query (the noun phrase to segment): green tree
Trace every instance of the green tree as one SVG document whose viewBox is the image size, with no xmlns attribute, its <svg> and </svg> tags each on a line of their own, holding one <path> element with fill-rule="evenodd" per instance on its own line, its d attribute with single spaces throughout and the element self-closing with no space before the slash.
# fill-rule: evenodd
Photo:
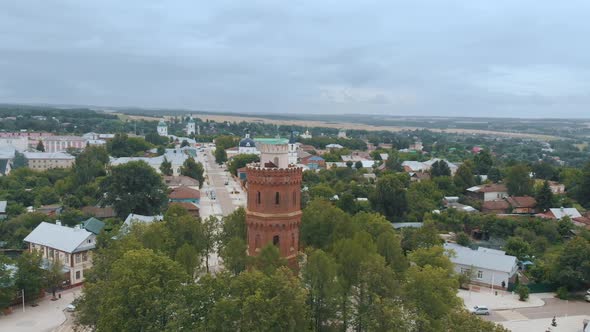
<svg viewBox="0 0 590 332">
<path fill-rule="evenodd" d="M 363 165 L 361 161 L 356 161 L 355 164 L 355 169 L 359 170 L 363 168 Z"/>
<path fill-rule="evenodd" d="M 461 232 L 457 234 L 456 240 L 457 244 L 461 245 L 462 246 L 468 246 L 471 244 L 471 240 L 469 235 L 468 234 L 464 232 Z"/>
<path fill-rule="evenodd" d="M 75 163 L 73 167 L 74 179 L 75 184 L 78 186 L 84 185 L 95 180 L 98 177 L 106 176 L 106 166 L 109 162 L 109 157 L 105 148 L 96 146 L 90 146 L 76 156 Z"/>
<path fill-rule="evenodd" d="M 505 180 L 509 195 L 514 196 L 530 196 L 533 192 L 533 181 L 530 177 L 530 169 L 526 165 L 518 164 L 508 168 Z"/>
<path fill-rule="evenodd" d="M 300 233 L 301 240 L 304 245 L 322 249 L 326 249 L 334 241 L 334 237 L 337 236 L 337 229 L 345 228 L 345 225 L 350 223 L 350 216 L 343 211 L 324 200 L 314 200 L 304 209 L 301 221 L 301 228 Z"/>
<path fill-rule="evenodd" d="M 24 251 L 18 258 L 16 262 L 17 271 L 15 275 L 15 285 L 18 290 L 24 290 L 26 301 L 36 300 L 41 295 L 41 291 L 45 283 L 44 278 L 45 275 L 44 271 L 41 267 L 41 254 L 34 252 L 28 252 Z"/>
<path fill-rule="evenodd" d="M 436 160 L 432 165 L 431 170 L 430 168 L 430 173 L 432 177 L 445 176 L 451 176 L 451 171 L 447 163 L 443 160 Z"/>
<path fill-rule="evenodd" d="M 549 181 L 545 180 L 542 185 L 537 191 L 535 198 L 537 203 L 537 207 L 540 211 L 545 212 L 550 208 L 554 206 L 554 197 L 548 182 Z"/>
<path fill-rule="evenodd" d="M 581 289 L 585 285 L 590 282 L 590 262 L 588 258 L 590 255 L 590 241 L 582 237 L 578 236 L 567 242 L 555 260 L 553 268 L 554 274 L 553 279 L 560 285 L 566 286 L 570 290 L 574 290 Z"/>
<path fill-rule="evenodd" d="M 433 246 L 428 248 L 419 248 L 410 253 L 409 259 L 418 266 L 421 267 L 429 266 L 441 268 L 446 270 L 449 276 L 453 274 L 453 264 L 445 253 L 444 247 L 440 246 Z"/>
<path fill-rule="evenodd" d="M 380 255 L 384 257 L 386 265 L 393 269 L 396 273 L 400 274 L 406 270 L 408 266 L 408 262 L 403 252 L 401 245 L 401 240 L 398 235 L 391 231 L 387 231 L 380 234 L 377 238 L 376 242 L 377 250 Z"/>
<path fill-rule="evenodd" d="M 245 240 L 241 238 L 237 237 L 233 237 L 222 247 L 220 251 L 220 255 L 223 260 L 225 268 L 230 271 L 235 275 L 239 274 L 245 270 L 248 258 L 246 253 L 247 247 Z"/>
<path fill-rule="evenodd" d="M 190 145 L 188 141 L 187 140 L 183 140 L 181 143 L 180 147 L 182 147 L 180 148 L 188 146 Z"/>
<path fill-rule="evenodd" d="M 221 165 L 222 164 L 227 161 L 227 154 L 225 150 L 220 148 L 216 148 L 215 153 L 215 159 L 216 163 Z"/>
<path fill-rule="evenodd" d="M 471 162 L 465 162 L 459 166 L 456 173 L 454 177 L 454 182 L 458 190 L 463 191 L 466 189 L 475 185 L 475 177 L 473 172 Z"/>
<path fill-rule="evenodd" d="M 508 255 L 516 256 L 519 260 L 523 260 L 532 253 L 532 249 L 529 243 L 525 241 L 519 237 L 511 237 L 505 242 L 504 249 Z"/>
<path fill-rule="evenodd" d="M 488 174 L 493 165 L 493 162 L 492 157 L 489 151 L 490 150 L 484 149 L 474 156 L 474 169 L 476 173 L 481 175 L 484 174 Z"/>
<path fill-rule="evenodd" d="M 222 247 L 235 237 L 236 237 L 244 241 L 246 240 L 246 223 L 245 219 L 246 217 L 244 208 L 239 208 L 230 214 L 222 218 L 222 229 L 219 235 L 219 240 L 221 247 Z"/>
<path fill-rule="evenodd" d="M 159 168 L 162 174 L 166 176 L 170 176 L 173 174 L 172 163 L 168 161 L 166 157 L 165 156 Z"/>
<path fill-rule="evenodd" d="M 61 285 L 65 278 L 63 270 L 63 265 L 60 260 L 51 260 L 49 263 L 48 268 L 45 272 L 45 279 L 47 288 L 51 290 L 53 299 L 57 298 L 56 297 L 56 291 Z"/>
<path fill-rule="evenodd" d="M 155 215 L 160 213 L 164 209 L 167 204 L 168 199 L 167 194 L 167 188 L 163 182 L 161 176 L 156 173 L 148 164 L 142 161 L 133 161 L 128 163 L 112 167 L 111 173 L 105 180 L 102 185 L 105 192 L 105 203 L 113 206 L 119 217 L 125 218 L 129 213 L 133 213 L 145 215 Z"/>
<path fill-rule="evenodd" d="M 310 192 L 311 199 L 320 198 L 328 200 L 334 197 L 335 193 L 334 189 L 328 185 L 324 183 L 322 183 L 311 187 Z"/>
<path fill-rule="evenodd" d="M 546 162 L 537 162 L 532 165 L 532 170 L 534 174 L 535 178 L 540 179 L 548 180 L 552 180 L 557 177 L 558 172 L 556 168 L 550 164 Z"/>
<path fill-rule="evenodd" d="M 28 161 L 24 155 L 24 154 L 17 151 L 15 151 L 15 156 L 12 163 L 12 168 L 15 170 L 21 168 L 26 167 L 28 163 Z"/>
<path fill-rule="evenodd" d="M 351 167 L 355 164 L 353 162 L 349 160 L 349 161 L 346 162 L 346 166 L 349 168 L 353 168 Z"/>
<path fill-rule="evenodd" d="M 432 181 L 426 181 L 414 182 L 412 183 L 406 193 L 408 210 L 411 220 L 422 221 L 425 213 L 429 213 L 438 208 L 443 197 L 443 195 Z"/>
<path fill-rule="evenodd" d="M 389 174 L 384 176 L 383 176 L 377 180 L 375 190 L 369 199 L 375 210 L 385 215 L 390 220 L 404 215 L 407 209 L 406 191 L 403 183 L 400 178 Z"/>
<path fill-rule="evenodd" d="M 199 252 L 195 248 L 195 247 L 185 242 L 176 252 L 175 257 L 175 261 L 179 263 L 183 268 L 184 272 L 191 278 L 194 278 L 195 274 L 199 266 L 200 260 Z"/>
<path fill-rule="evenodd" d="M 271 275 L 279 268 L 287 265 L 287 261 L 281 257 L 279 250 L 276 246 L 272 244 L 268 244 L 261 249 L 257 256 L 253 257 L 252 262 L 252 266 L 267 275 Z"/>
<path fill-rule="evenodd" d="M 586 207 L 590 208 L 590 162 L 588 162 L 582 170 L 582 173 L 580 177 L 580 183 L 576 187 L 575 193 L 575 197 L 579 203 Z"/>
<path fill-rule="evenodd" d="M 217 244 L 217 230 L 219 227 L 219 221 L 216 216 L 212 215 L 206 219 L 202 222 L 203 240 L 203 249 L 202 254 L 205 258 L 205 264 L 207 273 L 209 273 L 209 255 L 214 252 Z"/>
<path fill-rule="evenodd" d="M 241 168 L 246 166 L 248 164 L 260 161 L 260 157 L 258 155 L 254 154 L 239 154 L 235 156 L 228 163 L 228 169 L 235 177 L 237 174 L 237 170 Z"/>
<path fill-rule="evenodd" d="M 502 179 L 502 175 L 500 171 L 497 167 L 491 167 L 488 173 L 488 179 L 493 182 L 496 183 L 500 182 Z"/>
<path fill-rule="evenodd" d="M 84 294 L 78 307 L 79 315 L 84 317 L 85 311 L 94 310 L 98 313 L 95 328 L 100 331 L 161 331 L 165 330 L 173 313 L 169 311 L 170 306 L 177 300 L 177 293 L 182 283 L 187 280 L 187 276 L 180 265 L 167 257 L 147 249 L 127 251 L 113 262 L 107 278 L 102 280 L 86 282 Z"/>
<path fill-rule="evenodd" d="M 10 264 L 12 263 L 10 259 L 3 254 L 0 254 L 0 311 L 10 306 L 16 295 L 16 291 L 12 274 L 13 273 Z"/>
<path fill-rule="evenodd" d="M 205 180 L 204 177 L 204 170 L 203 166 L 200 162 L 196 162 L 194 159 L 189 157 L 184 162 L 182 167 L 180 171 L 181 175 L 187 176 L 199 181 L 199 187 L 201 188 Z"/>
<path fill-rule="evenodd" d="M 385 162 L 385 168 L 391 171 L 398 172 L 403 171 L 402 164 L 402 162 L 399 156 L 399 154 L 397 150 L 392 150 L 388 152 L 388 158 Z"/>
<path fill-rule="evenodd" d="M 107 142 L 107 150 L 109 154 L 115 157 L 129 157 L 148 150 L 153 147 L 153 146 L 142 138 L 138 137 L 130 137 L 126 134 L 117 133 L 113 139 Z"/>
<path fill-rule="evenodd" d="M 320 249 L 311 252 L 308 256 L 307 262 L 303 270 L 303 280 L 308 290 L 308 301 L 310 304 L 312 324 L 315 331 L 324 331 L 329 322 L 336 319 L 336 312 L 335 310 L 339 285 L 336 280 L 337 266 L 333 258 Z"/>
<path fill-rule="evenodd" d="M 530 290 L 529 290 L 528 286 L 520 284 L 517 288 L 516 290 L 519 296 L 519 300 L 521 301 L 525 301 L 529 298 L 529 294 Z"/>
<path fill-rule="evenodd" d="M 39 140 L 37 146 L 36 145 L 36 150 L 41 152 L 45 152 L 45 148 L 43 143 L 42 140 Z"/>
<path fill-rule="evenodd" d="M 415 266 L 410 267 L 407 272 L 407 277 L 404 289 L 405 298 L 417 309 L 418 313 L 417 323 L 420 331 L 442 331 L 445 323 L 441 320 L 453 311 L 461 306 L 461 302 L 456 295 L 458 284 L 456 277 L 450 276 L 447 269 L 428 265 L 423 267 Z"/>
<path fill-rule="evenodd" d="M 481 319 L 471 314 L 464 310 L 459 310 L 451 313 L 446 316 L 441 325 L 445 327 L 444 331 L 467 331 L 490 332 L 509 332 L 509 330 L 505 329 L 502 325 L 492 322 Z"/>
</svg>

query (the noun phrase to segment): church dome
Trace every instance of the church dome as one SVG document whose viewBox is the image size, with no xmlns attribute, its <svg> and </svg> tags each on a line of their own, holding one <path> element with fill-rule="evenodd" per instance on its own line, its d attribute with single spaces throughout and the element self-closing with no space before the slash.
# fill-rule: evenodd
<svg viewBox="0 0 590 332">
<path fill-rule="evenodd" d="M 239 141 L 239 147 L 255 147 L 255 141 L 248 137 L 245 138 Z"/>
</svg>

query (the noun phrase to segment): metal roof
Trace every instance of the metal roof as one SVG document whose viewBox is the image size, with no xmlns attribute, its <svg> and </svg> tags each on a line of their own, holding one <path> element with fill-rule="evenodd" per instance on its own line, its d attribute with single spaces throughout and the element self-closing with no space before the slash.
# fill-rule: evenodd
<svg viewBox="0 0 590 332">
<path fill-rule="evenodd" d="M 72 253 L 85 250 L 94 249 L 96 243 L 89 237 L 94 237 L 94 234 L 84 229 L 78 228 L 73 228 L 45 222 L 41 222 L 23 241 L 31 243 L 38 244 L 59 250 L 68 253 Z M 92 241 L 89 244 L 88 240 Z"/>
<path fill-rule="evenodd" d="M 515 256 L 503 255 L 495 251 L 486 250 L 482 246 L 482 250 L 473 250 L 467 247 L 452 243 L 445 243 L 444 246 L 445 250 L 454 250 L 454 257 L 450 257 L 450 259 L 453 263 L 468 266 L 509 273 L 513 271 L 517 263 L 517 259 Z"/>
</svg>

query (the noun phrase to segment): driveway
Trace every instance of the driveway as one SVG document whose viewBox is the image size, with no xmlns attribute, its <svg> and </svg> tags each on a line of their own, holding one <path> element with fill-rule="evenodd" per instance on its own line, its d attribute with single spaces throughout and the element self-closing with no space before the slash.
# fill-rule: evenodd
<svg viewBox="0 0 590 332">
<path fill-rule="evenodd" d="M 21 332 L 47 332 L 52 331 L 57 328 L 67 319 L 64 311 L 67 305 L 71 303 L 75 297 L 80 296 L 81 292 L 81 287 L 76 287 L 71 289 L 61 292 L 62 298 L 55 301 L 51 301 L 51 295 L 46 296 L 37 302 L 39 306 L 33 307 L 29 304 L 25 306 L 25 311 L 22 310 L 22 306 L 15 306 L 12 313 L 6 316 L 0 316 L 0 331 Z"/>
</svg>

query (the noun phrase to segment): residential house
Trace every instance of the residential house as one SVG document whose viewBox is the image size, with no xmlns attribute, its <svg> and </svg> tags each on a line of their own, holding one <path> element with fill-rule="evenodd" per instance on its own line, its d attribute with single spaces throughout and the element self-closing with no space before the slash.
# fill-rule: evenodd
<svg viewBox="0 0 590 332">
<path fill-rule="evenodd" d="M 426 165 L 424 163 L 417 161 L 402 161 L 402 166 L 405 172 L 425 172 L 429 170 L 430 168 Z"/>
<path fill-rule="evenodd" d="M 83 137 L 77 136 L 49 136 L 41 139 L 46 153 L 47 152 L 64 152 L 70 149 L 82 150 L 86 148 L 87 143 L 87 139 Z"/>
<path fill-rule="evenodd" d="M 82 228 L 73 228 L 67 227 L 57 224 L 42 222 L 23 240 L 28 244 L 29 251 L 36 251 L 41 253 L 42 257 L 45 261 L 54 262 L 58 261 L 63 264 L 64 280 L 67 285 L 74 285 L 81 284 L 84 280 L 85 274 L 92 266 L 92 250 L 95 249 L 96 241 L 96 235 Z"/>
<path fill-rule="evenodd" d="M 467 195 L 475 199 L 482 201 L 486 201 L 499 200 L 503 199 L 508 196 L 508 192 L 507 187 L 503 184 L 486 184 L 484 185 L 474 186 L 467 189 Z"/>
<path fill-rule="evenodd" d="M 6 218 L 7 216 L 7 201 L 0 201 L 0 220 L 2 220 Z"/>
<path fill-rule="evenodd" d="M 518 269 L 517 260 L 515 256 L 506 255 L 504 251 L 490 249 L 481 247 L 475 250 L 452 243 L 445 243 L 444 248 L 449 254 L 449 258 L 454 265 L 455 273 L 470 274 L 472 279 L 472 283 L 488 286 L 501 287 L 503 283 L 506 287 L 513 279 Z M 454 253 L 450 254 L 451 250 Z"/>
<path fill-rule="evenodd" d="M 327 144 L 325 148 L 329 150 L 330 149 L 342 149 L 343 147 L 342 145 L 338 144 Z"/>
<path fill-rule="evenodd" d="M 34 210 L 36 212 L 42 213 L 48 216 L 55 216 L 60 215 L 63 209 L 63 206 L 59 204 L 53 204 L 49 205 L 44 205 L 39 207 Z"/>
<path fill-rule="evenodd" d="M 75 161 L 75 157 L 67 153 L 63 152 L 24 152 L 24 155 L 27 160 L 28 167 L 33 170 L 44 171 L 49 169 L 58 168 L 68 168 L 72 167 Z"/>
<path fill-rule="evenodd" d="M 548 181 L 549 186 L 551 190 L 553 193 L 554 194 L 560 195 L 561 194 L 565 194 L 565 185 L 557 182 L 555 181 Z"/>
<path fill-rule="evenodd" d="M 322 157 L 314 155 L 309 155 L 309 156 L 300 160 L 300 163 L 306 166 L 311 170 L 323 169 L 326 168 L 326 163 L 324 159 Z"/>
<path fill-rule="evenodd" d="M 100 220 L 93 217 L 92 217 L 88 219 L 84 221 L 83 220 L 82 226 L 84 229 L 96 235 L 97 235 L 104 229 L 105 225 L 105 223 Z"/>
<path fill-rule="evenodd" d="M 451 172 L 452 177 L 456 172 L 457 171 L 459 166 L 456 164 L 449 161 L 445 159 L 434 158 L 424 162 L 423 163 L 425 166 L 426 164 L 427 170 L 430 170 L 435 162 L 444 161 L 448 166 Z"/>
<path fill-rule="evenodd" d="M 185 202 L 173 202 L 169 204 L 171 205 L 169 206 L 176 205 L 181 206 L 187 210 L 189 214 L 196 218 L 200 217 L 200 209 L 197 204 L 193 203 Z"/>
<path fill-rule="evenodd" d="M 484 201 L 481 210 L 483 213 L 502 214 L 506 214 L 510 212 L 510 205 L 506 200 L 502 199 L 497 200 Z"/>
<path fill-rule="evenodd" d="M 200 191 L 186 186 L 181 186 L 173 189 L 169 194 L 169 201 L 172 202 L 177 202 L 177 203 L 181 202 L 199 204 L 200 200 Z"/>
<path fill-rule="evenodd" d="M 172 164 L 173 175 L 176 176 L 180 175 L 180 169 L 185 161 L 189 157 L 184 149 L 167 149 L 163 155 L 154 157 L 129 157 L 111 158 L 109 163 L 113 166 L 124 164 L 133 161 L 144 161 L 153 168 L 156 172 L 161 173 L 160 168 L 161 165 L 164 160 L 165 159 Z"/>
<path fill-rule="evenodd" d="M 180 175 L 178 176 L 164 176 L 164 181 L 166 185 L 170 188 L 176 188 L 181 186 L 194 187 L 199 187 L 199 181 L 187 176 Z"/>
<path fill-rule="evenodd" d="M 463 212 L 474 213 L 472 212 L 477 212 L 479 211 L 471 206 L 459 203 L 459 197 L 457 196 L 445 196 L 443 200 L 443 204 L 446 208 L 451 209 L 455 209 Z"/>
<path fill-rule="evenodd" d="M 426 172 L 409 172 L 410 180 L 410 181 L 415 182 L 419 182 L 425 180 L 430 180 L 431 178 L 430 173 Z"/>
<path fill-rule="evenodd" d="M 135 224 L 149 224 L 155 222 L 164 220 L 162 215 L 150 216 L 148 216 L 130 213 L 127 217 L 121 227 L 121 231 L 123 234 L 129 231 L 130 228 Z"/>
<path fill-rule="evenodd" d="M 534 197 L 526 196 L 511 196 L 504 199 L 509 203 L 511 209 L 511 213 L 518 214 L 534 214 L 536 211 L 536 207 L 537 203 Z"/>
<path fill-rule="evenodd" d="M 81 211 L 86 215 L 93 216 L 97 218 L 112 218 L 118 216 L 112 206 L 98 207 L 100 206 L 86 206 L 81 208 Z"/>
<path fill-rule="evenodd" d="M 568 218 L 572 219 L 583 217 L 582 216 L 579 211 L 575 208 L 566 208 L 562 207 L 560 208 L 550 208 L 548 212 L 542 213 L 537 214 L 536 216 L 543 218 L 559 220 L 565 217 L 570 217 Z"/>
</svg>

